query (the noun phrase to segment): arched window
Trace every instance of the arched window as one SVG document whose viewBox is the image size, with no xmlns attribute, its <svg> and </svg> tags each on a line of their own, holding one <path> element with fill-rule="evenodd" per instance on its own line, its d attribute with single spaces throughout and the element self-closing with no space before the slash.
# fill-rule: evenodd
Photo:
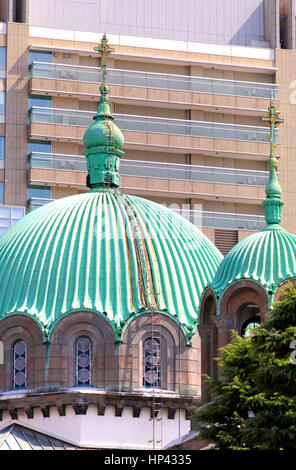
<svg viewBox="0 0 296 470">
<path fill-rule="evenodd" d="M 13 348 L 12 354 L 13 358 L 12 381 L 12 388 L 15 389 L 26 388 L 27 384 L 27 351 L 26 344 L 23 340 L 19 340 L 14 343 Z"/>
<path fill-rule="evenodd" d="M 81 336 L 75 341 L 74 348 L 74 385 L 79 386 L 87 386 L 92 385 L 92 349 L 92 343 L 90 339 L 85 336 Z"/>
<path fill-rule="evenodd" d="M 247 336 L 247 337 L 252 335 L 252 331 L 257 327 L 260 325 L 260 320 L 261 322 L 260 316 L 254 315 L 254 316 L 250 318 L 243 324 L 241 334 L 243 336 Z"/>
<path fill-rule="evenodd" d="M 160 340 L 150 337 L 144 340 L 143 347 L 143 387 L 154 387 L 161 388 L 161 361 Z"/>
</svg>

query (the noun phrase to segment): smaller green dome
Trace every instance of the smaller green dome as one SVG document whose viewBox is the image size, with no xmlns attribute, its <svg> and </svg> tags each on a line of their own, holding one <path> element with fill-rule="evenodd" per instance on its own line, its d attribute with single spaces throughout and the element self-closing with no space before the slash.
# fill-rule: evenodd
<svg viewBox="0 0 296 470">
<path fill-rule="evenodd" d="M 86 149 L 85 155 L 87 156 L 90 150 L 96 147 L 107 148 L 105 147 L 113 148 L 116 150 L 120 150 L 124 144 L 124 138 L 122 132 L 113 122 L 114 118 L 111 114 L 107 94 L 110 91 L 106 85 L 101 85 L 100 88 L 101 96 L 97 114 L 93 118 L 95 122 L 88 128 L 83 137 L 83 143 Z M 122 152 L 120 156 L 124 153 Z"/>
<path fill-rule="evenodd" d="M 120 157 L 125 154 L 121 149 L 124 144 L 124 138 L 122 132 L 113 122 L 114 118 L 110 110 L 107 94 L 109 93 L 109 88 L 104 83 L 100 87 L 101 96 L 97 114 L 93 118 L 95 121 L 87 130 L 84 135 L 83 142 L 86 149 L 84 153 L 86 158 L 88 174 L 87 181 L 87 185 L 92 189 L 104 188 L 108 187 L 113 188 L 120 186 L 120 176 L 119 172 L 120 162 Z"/>
<path fill-rule="evenodd" d="M 88 129 L 85 133 L 83 140 L 84 145 L 86 149 L 90 149 L 94 147 L 106 147 L 106 143 L 118 150 L 122 148 L 124 144 L 124 139 L 123 135 L 121 131 L 112 121 L 108 120 L 104 120 L 102 121 L 95 121 Z"/>
<path fill-rule="evenodd" d="M 230 250 L 222 261 L 210 286 L 214 291 L 219 300 L 226 289 L 235 282 L 248 279 L 260 284 L 271 296 L 280 284 L 282 284 L 287 279 L 296 277 L 296 235 L 287 232 L 278 225 L 269 225 L 259 233 L 255 233 L 247 237 L 242 240 Z"/>
</svg>

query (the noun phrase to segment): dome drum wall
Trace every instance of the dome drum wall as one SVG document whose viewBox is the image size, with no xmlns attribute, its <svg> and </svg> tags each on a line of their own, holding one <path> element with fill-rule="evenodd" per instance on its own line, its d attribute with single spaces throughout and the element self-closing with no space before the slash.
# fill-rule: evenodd
<svg viewBox="0 0 296 470">
<path fill-rule="evenodd" d="M 97 155 L 94 153 L 95 149 L 91 149 L 91 152 L 88 152 L 87 159 L 87 168 L 89 176 L 89 186 L 91 187 L 102 186 L 107 185 L 111 187 L 118 187 L 120 184 L 120 176 L 118 172 L 120 164 L 120 157 L 117 156 L 111 159 L 110 158 L 110 153 L 115 154 L 114 148 L 108 148 L 110 149 L 103 148 L 101 151 L 101 157 L 98 161 Z M 109 152 L 107 154 L 107 149 Z"/>
<path fill-rule="evenodd" d="M 121 391 L 130 391 L 143 390 L 143 345 L 145 338 L 152 336 L 161 340 L 162 369 L 161 380 L 161 388 L 181 395 L 196 396 L 200 394 L 200 376 L 196 369 L 196 365 L 200 360 L 200 342 L 198 333 L 192 338 L 192 347 L 188 348 L 183 333 L 175 321 L 161 314 L 155 314 L 152 319 L 148 314 L 135 318 L 126 329 L 121 343 L 114 344 L 114 333 L 106 320 L 94 313 L 81 311 L 66 316 L 59 321 L 53 329 L 50 345 L 43 342 L 42 335 L 38 327 L 34 321 L 22 315 L 13 315 L 0 321 L 0 336 L 3 340 L 5 351 L 5 366 L 3 371 L 0 375 L 0 392 L 10 391 L 11 387 L 11 352 L 14 341 L 21 337 L 26 343 L 28 351 L 28 384 L 27 389 L 31 391 L 58 391 L 73 388 L 74 358 L 74 347 L 76 339 L 84 335 L 91 340 L 94 359 L 91 384 L 96 390 Z M 150 393 L 148 388 L 145 393 Z"/>
<path fill-rule="evenodd" d="M 279 224 L 281 220 L 282 212 L 283 201 L 279 200 L 267 199 L 263 201 L 263 202 L 265 213 L 265 217 L 269 224 Z"/>
</svg>

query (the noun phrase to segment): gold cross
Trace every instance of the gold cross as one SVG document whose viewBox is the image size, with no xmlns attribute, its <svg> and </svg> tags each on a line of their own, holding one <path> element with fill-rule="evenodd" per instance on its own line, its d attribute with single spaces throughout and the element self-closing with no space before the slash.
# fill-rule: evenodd
<svg viewBox="0 0 296 470">
<path fill-rule="evenodd" d="M 270 143 L 270 153 L 273 157 L 275 154 L 275 148 L 276 144 L 275 139 L 275 128 L 279 127 L 280 122 L 281 123 L 285 121 L 279 117 L 279 113 L 276 112 L 275 107 L 273 103 L 271 103 L 269 109 L 268 107 L 269 112 L 265 114 L 265 115 L 262 119 L 270 128 L 270 135 L 269 139 Z"/>
<path fill-rule="evenodd" d="M 107 74 L 106 65 L 106 58 L 108 54 L 115 51 L 115 49 L 110 47 L 110 46 L 106 37 L 106 34 L 104 34 L 99 45 L 93 49 L 100 53 L 102 57 L 101 65 L 102 71 L 102 84 L 106 85 L 106 78 Z"/>
</svg>

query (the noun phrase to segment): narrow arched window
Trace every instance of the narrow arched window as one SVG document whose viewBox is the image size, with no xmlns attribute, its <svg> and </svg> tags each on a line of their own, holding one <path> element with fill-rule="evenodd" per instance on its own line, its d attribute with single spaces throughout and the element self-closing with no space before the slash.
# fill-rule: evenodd
<svg viewBox="0 0 296 470">
<path fill-rule="evenodd" d="M 143 387 L 154 387 L 161 388 L 161 362 L 160 345 L 160 341 L 157 339 L 149 337 L 144 341 L 143 346 Z"/>
<path fill-rule="evenodd" d="M 249 319 L 243 324 L 241 334 L 242 336 L 246 336 L 247 337 L 252 336 L 254 329 L 260 325 L 260 320 L 261 320 L 259 316 L 253 316 L 253 317 Z"/>
<path fill-rule="evenodd" d="M 26 344 L 23 340 L 19 340 L 14 343 L 13 348 L 12 354 L 13 358 L 12 379 L 12 388 L 15 389 L 26 388 L 27 384 L 27 351 Z"/>
<path fill-rule="evenodd" d="M 75 341 L 74 350 L 74 385 L 79 386 L 87 386 L 92 385 L 92 349 L 92 343 L 90 339 L 85 336 L 81 336 Z"/>
</svg>

